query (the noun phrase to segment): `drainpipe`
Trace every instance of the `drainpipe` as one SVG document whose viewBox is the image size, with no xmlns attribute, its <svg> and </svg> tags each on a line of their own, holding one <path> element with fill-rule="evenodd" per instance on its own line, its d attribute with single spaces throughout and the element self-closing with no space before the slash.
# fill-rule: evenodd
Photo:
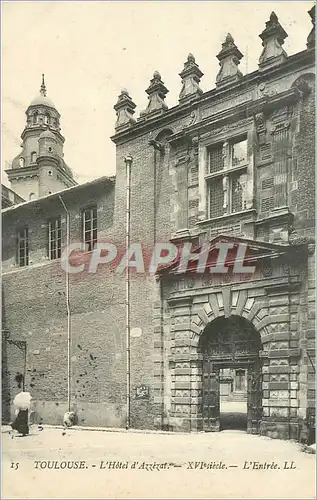
<svg viewBox="0 0 317 500">
<path fill-rule="evenodd" d="M 127 155 L 124 160 L 126 165 L 126 256 L 127 260 L 126 265 L 125 279 L 126 285 L 125 289 L 126 291 L 126 358 L 126 429 L 130 429 L 130 411 L 131 387 L 130 352 L 130 281 L 128 252 L 130 245 L 130 201 L 131 189 L 130 185 L 131 181 L 131 167 L 133 159 L 131 155 Z"/>
<path fill-rule="evenodd" d="M 149 145 L 153 146 L 153 171 L 154 176 L 153 195 L 153 242 L 155 246 L 156 240 L 156 234 L 157 230 L 156 226 L 157 208 L 157 170 L 158 170 L 157 166 L 157 162 L 158 152 L 163 152 L 164 148 L 161 143 L 153 139 L 150 139 L 149 144 Z"/>
<path fill-rule="evenodd" d="M 71 411 L 71 313 L 70 309 L 69 288 L 69 261 L 67 257 L 66 268 L 66 297 L 67 319 L 67 373 L 67 387 L 68 407 L 68 411 Z M 70 215 L 68 210 L 61 196 L 59 194 L 59 198 L 62 204 L 66 214 L 66 242 L 67 248 L 69 248 L 70 242 Z"/>
</svg>

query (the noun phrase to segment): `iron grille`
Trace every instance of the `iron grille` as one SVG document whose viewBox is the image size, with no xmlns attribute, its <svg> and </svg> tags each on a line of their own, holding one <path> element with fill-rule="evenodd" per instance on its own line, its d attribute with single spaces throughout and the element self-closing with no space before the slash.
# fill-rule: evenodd
<svg viewBox="0 0 317 500">
<path fill-rule="evenodd" d="M 209 150 L 209 172 L 212 173 L 218 172 L 222 170 L 223 170 L 224 166 L 223 149 L 222 145 L 221 145 Z"/>
<path fill-rule="evenodd" d="M 224 200 L 224 196 L 222 182 L 222 178 L 217 179 L 213 179 L 209 185 L 210 195 L 210 218 L 217 217 L 223 215 L 224 211 L 223 206 Z"/>
</svg>

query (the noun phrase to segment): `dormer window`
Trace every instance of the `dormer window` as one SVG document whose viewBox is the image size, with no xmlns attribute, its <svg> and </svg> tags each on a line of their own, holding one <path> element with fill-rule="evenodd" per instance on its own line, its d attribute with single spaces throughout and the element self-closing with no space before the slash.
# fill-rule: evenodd
<svg viewBox="0 0 317 500">
<path fill-rule="evenodd" d="M 37 154 L 36 152 L 32 152 L 31 155 L 31 163 L 35 163 L 37 159 Z"/>
</svg>

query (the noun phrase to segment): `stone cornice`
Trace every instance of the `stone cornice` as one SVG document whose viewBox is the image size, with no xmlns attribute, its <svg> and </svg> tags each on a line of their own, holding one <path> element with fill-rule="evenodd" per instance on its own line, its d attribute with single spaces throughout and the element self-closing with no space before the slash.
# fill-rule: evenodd
<svg viewBox="0 0 317 500">
<path fill-rule="evenodd" d="M 202 129 L 206 132 L 208 128 L 215 128 L 214 126 L 220 127 L 227 122 L 235 121 L 239 125 L 239 120 L 243 120 L 248 118 L 252 118 L 256 113 L 263 112 L 266 114 L 275 109 L 291 102 L 295 102 L 300 99 L 301 93 L 296 86 L 276 95 L 263 97 L 255 101 L 247 101 L 231 108 L 221 111 L 185 128 L 181 131 L 168 137 L 168 141 L 172 143 L 183 139 L 183 137 L 188 135 L 193 136 L 197 135 Z"/>
<path fill-rule="evenodd" d="M 188 116 L 192 110 L 198 107 L 206 107 L 218 102 L 218 98 L 223 99 L 231 97 L 233 93 L 240 93 L 251 86 L 270 81 L 282 74 L 286 75 L 295 70 L 303 70 L 315 64 L 315 55 L 314 50 L 305 50 L 287 58 L 286 61 L 275 67 L 261 71 L 257 70 L 242 77 L 240 81 L 232 84 L 225 88 L 215 88 L 204 93 L 204 94 L 181 106 L 177 105 L 165 112 L 164 115 L 154 117 L 144 122 L 140 121 L 135 124 L 131 129 L 119 132 L 110 137 L 115 144 L 121 144 L 135 137 L 168 125 L 184 116 Z"/>
<path fill-rule="evenodd" d="M 12 178 L 18 179 L 17 178 L 31 177 L 38 176 L 39 172 L 39 167 L 36 163 L 34 166 L 29 166 L 21 168 L 14 168 L 6 170 L 7 175 L 9 180 Z M 52 162 L 56 165 L 58 174 L 62 179 L 75 185 L 77 185 L 76 181 L 70 176 L 67 173 L 61 166 L 59 158 L 56 158 L 48 156 L 46 157 L 43 156 L 39 159 L 44 159 Z"/>
<path fill-rule="evenodd" d="M 33 166 L 29 166 L 21 168 L 12 168 L 5 170 L 8 176 L 9 181 L 12 177 L 17 178 L 29 177 L 38 175 L 38 167 L 36 164 Z"/>
<path fill-rule="evenodd" d="M 38 125 L 40 126 L 32 127 L 25 127 L 20 137 L 23 141 L 27 136 L 40 136 L 41 132 L 42 132 L 46 131 L 48 127 L 45 125 Z M 49 130 L 53 132 L 62 143 L 64 144 L 65 140 L 64 136 L 60 133 L 60 131 L 54 128 L 49 127 Z"/>
</svg>

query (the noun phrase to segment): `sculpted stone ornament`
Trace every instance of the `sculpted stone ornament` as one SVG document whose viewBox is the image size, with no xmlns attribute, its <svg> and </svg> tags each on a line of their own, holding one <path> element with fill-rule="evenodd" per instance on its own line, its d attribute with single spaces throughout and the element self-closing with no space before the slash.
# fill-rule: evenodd
<svg viewBox="0 0 317 500">
<path fill-rule="evenodd" d="M 179 102 L 182 103 L 187 102 L 191 99 L 198 97 L 204 93 L 199 86 L 200 80 L 203 74 L 196 62 L 194 56 L 190 53 L 187 58 L 187 60 L 184 64 L 184 68 L 179 75 L 182 79 L 182 87 L 181 91 L 179 95 Z"/>
<path fill-rule="evenodd" d="M 255 126 L 256 132 L 258 136 L 259 144 L 262 145 L 266 143 L 266 131 L 267 131 L 265 118 L 263 113 L 258 113 L 254 116 L 255 122 Z"/>
<path fill-rule="evenodd" d="M 222 45 L 222 49 L 217 56 L 219 63 L 221 67 L 219 72 L 216 78 L 216 87 L 219 87 L 230 84 L 239 80 L 242 76 L 242 74 L 238 67 L 240 61 L 243 57 L 243 55 L 238 49 L 234 42 L 232 35 L 229 32 L 224 42 Z"/>
<path fill-rule="evenodd" d="M 311 90 L 310 83 L 312 82 L 308 81 L 307 76 L 305 79 L 305 75 L 303 75 L 296 79 L 297 80 L 293 83 L 292 87 L 296 87 L 301 93 L 303 96 L 307 96 L 310 92 Z M 312 84 L 312 88 L 316 87 L 315 86 L 313 81 Z"/>
<path fill-rule="evenodd" d="M 224 212 L 227 213 L 228 205 L 228 178 L 229 177 L 225 176 L 223 178 L 223 191 L 224 199 L 223 204 Z"/>
<path fill-rule="evenodd" d="M 147 107 L 144 111 L 140 113 L 140 118 L 145 118 L 149 115 L 152 115 L 153 113 L 160 114 L 168 109 L 168 108 L 164 100 L 166 96 L 169 91 L 165 86 L 160 74 L 158 71 L 154 71 L 153 77 L 150 81 L 150 84 L 146 91 L 148 95 L 149 102 Z"/>
<path fill-rule="evenodd" d="M 191 126 L 192 125 L 194 125 L 197 121 L 199 115 L 199 111 L 196 109 L 197 110 L 193 110 L 190 114 L 190 116 L 187 123 L 184 123 L 182 130 L 184 130 Z"/>
<path fill-rule="evenodd" d="M 262 33 L 258 36 L 262 39 L 263 50 L 259 59 L 259 69 L 262 70 L 275 66 L 281 63 L 287 59 L 287 54 L 282 47 L 285 39 L 288 35 L 278 21 L 278 16 L 272 11 L 269 21 L 266 22 L 266 27 Z"/>
<path fill-rule="evenodd" d="M 270 97 L 277 94 L 277 91 L 271 88 L 268 88 L 266 84 L 266 83 L 263 82 L 259 84 L 258 89 L 261 95 L 261 96 L 266 97 Z"/>
<path fill-rule="evenodd" d="M 313 27 L 311 31 L 308 36 L 307 41 L 307 49 L 315 49 L 315 4 L 308 12 L 311 18 L 311 21 L 313 25 Z"/>
<path fill-rule="evenodd" d="M 134 109 L 136 108 L 136 104 L 132 100 L 127 90 L 123 89 L 118 97 L 118 100 L 114 107 L 116 111 L 117 116 L 117 120 L 115 126 L 115 130 L 118 131 L 128 128 L 135 123 L 135 119 L 133 118 L 133 114 L 135 113 Z"/>
</svg>

